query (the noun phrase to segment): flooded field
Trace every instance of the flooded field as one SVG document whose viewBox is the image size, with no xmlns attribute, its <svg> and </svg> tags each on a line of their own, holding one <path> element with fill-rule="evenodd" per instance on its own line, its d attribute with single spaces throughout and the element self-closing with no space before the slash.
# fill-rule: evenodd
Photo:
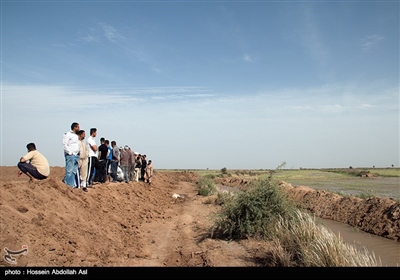
<svg viewBox="0 0 400 280">
<path fill-rule="evenodd" d="M 357 178 L 341 179 L 329 180 L 307 179 L 303 180 L 295 179 L 289 179 L 286 181 L 294 186 L 302 185 L 310 187 L 316 190 L 324 190 L 343 195 L 364 196 L 378 196 L 390 198 L 397 200 L 400 200 L 400 177 L 377 177 L 375 178 Z"/>
</svg>

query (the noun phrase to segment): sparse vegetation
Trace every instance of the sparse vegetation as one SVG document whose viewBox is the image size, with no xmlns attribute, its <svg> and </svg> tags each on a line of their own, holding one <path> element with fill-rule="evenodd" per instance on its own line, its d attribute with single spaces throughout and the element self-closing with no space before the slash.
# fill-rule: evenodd
<svg viewBox="0 0 400 280">
<path fill-rule="evenodd" d="M 281 190 L 269 180 L 256 180 L 251 183 L 248 190 L 244 192 L 239 192 L 232 200 L 226 201 L 223 205 L 222 211 L 216 216 L 216 220 L 214 226 L 211 230 L 211 235 L 223 237 L 230 239 L 240 239 L 248 237 L 267 236 L 270 231 L 269 226 L 273 224 L 278 215 L 283 215 L 293 210 L 295 205 L 290 202 L 283 191 Z"/>
<path fill-rule="evenodd" d="M 239 177 L 247 180 L 264 179 L 271 177 L 276 181 L 280 180 L 292 184 L 292 186 L 297 186 L 301 185 L 310 187 L 316 190 L 325 190 L 345 196 L 348 195 L 356 195 L 364 193 L 371 195 L 370 190 L 374 190 L 374 195 L 391 198 L 400 202 L 400 194 L 398 190 L 398 179 L 400 176 L 400 168 L 393 168 L 389 167 L 387 168 L 353 168 L 353 172 L 356 169 L 360 172 L 362 171 L 366 174 L 374 174 L 371 178 L 359 176 L 346 172 L 347 168 L 336 168 L 308 169 L 304 168 L 300 169 L 260 170 L 230 170 L 227 175 L 222 174 L 220 170 L 200 170 L 194 171 L 201 177 L 205 176 L 212 179 L 219 178 L 223 178 L 233 174 Z"/>
<path fill-rule="evenodd" d="M 203 176 L 205 178 L 212 179 L 216 178 L 216 175 L 214 174 L 207 174 Z"/>
<path fill-rule="evenodd" d="M 370 172 L 376 175 L 384 177 L 400 177 L 400 168 L 377 168 L 372 170 L 366 169 Z"/>
<path fill-rule="evenodd" d="M 362 191 L 364 192 L 355 193 L 350 195 L 345 193 L 346 192 L 341 191 L 337 192 L 333 192 L 344 197 L 353 196 L 353 197 L 357 197 L 363 199 L 365 199 L 377 196 L 375 192 L 372 190 Z"/>
<path fill-rule="evenodd" d="M 316 222 L 315 217 L 310 214 L 299 210 L 297 210 L 287 215 L 280 217 L 275 225 L 273 236 L 274 236 L 273 243 L 276 245 L 274 251 L 270 252 L 269 260 L 274 259 L 273 264 L 278 265 L 284 264 L 293 266 L 318 267 L 359 267 L 381 266 L 381 262 L 377 260 L 374 254 L 369 252 L 364 246 L 360 248 L 348 243 L 343 242 L 341 238 L 322 225 Z M 270 266 L 271 262 L 264 264 Z"/>
<path fill-rule="evenodd" d="M 233 203 L 232 202 L 234 198 L 234 194 L 231 192 L 218 192 L 217 197 L 215 201 L 215 204 L 218 205 L 225 205 L 231 203 Z"/>
<path fill-rule="evenodd" d="M 198 181 L 197 186 L 198 190 L 198 194 L 204 196 L 209 196 L 217 192 L 216 187 L 213 180 L 209 178 L 203 177 Z"/>
<path fill-rule="evenodd" d="M 327 169 L 326 171 L 330 172 L 334 172 L 339 173 L 346 174 L 359 177 L 373 176 L 375 175 L 368 170 L 362 170 L 355 168 L 350 167 L 347 169 Z"/>
<path fill-rule="evenodd" d="M 287 197 L 285 192 L 272 178 L 275 172 L 271 172 L 267 179 L 259 179 L 252 181 L 248 189 L 231 196 L 222 195 L 217 199 L 222 207 L 220 212 L 215 216 L 214 223 L 210 230 L 211 238 L 236 239 L 242 239 L 251 237 L 270 242 L 275 245 L 271 250 L 266 251 L 265 261 L 262 263 L 266 266 L 290 266 L 323 267 L 356 266 L 381 266 L 373 253 L 368 252 L 366 248 L 359 248 L 344 242 L 322 225 L 317 223 L 314 217 L 299 208 Z"/>
</svg>

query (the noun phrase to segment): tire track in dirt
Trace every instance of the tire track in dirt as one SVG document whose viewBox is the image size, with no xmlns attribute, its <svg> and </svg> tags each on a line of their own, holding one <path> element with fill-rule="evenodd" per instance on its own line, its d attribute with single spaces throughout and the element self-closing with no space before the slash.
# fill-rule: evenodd
<svg viewBox="0 0 400 280">
<path fill-rule="evenodd" d="M 171 200 L 173 200 L 173 208 L 165 211 L 165 218 L 162 222 L 158 221 L 154 221 L 141 225 L 141 231 L 144 234 L 142 247 L 139 255 L 140 259 L 136 258 L 131 265 L 142 266 L 202 266 L 203 260 L 196 258 L 195 265 L 193 263 L 191 251 L 195 251 L 199 248 L 196 244 L 196 234 L 192 227 L 196 225 L 195 218 L 190 210 L 190 205 L 193 201 L 195 195 L 194 186 L 189 183 L 182 182 L 176 187 L 178 188 L 174 193 L 179 193 L 183 197 L 173 198 L 171 193 Z"/>
<path fill-rule="evenodd" d="M 231 242 L 209 238 L 207 233 L 212 221 L 212 215 L 217 212 L 219 206 L 211 203 L 212 197 L 206 197 L 198 196 L 194 184 L 185 182 L 180 182 L 175 192 L 182 196 L 174 200 L 174 207 L 166 211 L 165 216 L 169 219 L 162 222 L 156 221 L 142 225 L 141 230 L 144 234 L 142 248 L 142 254 L 140 259 L 136 258 L 130 265 L 139 266 L 193 267 L 216 266 L 255 266 L 252 256 L 248 249 L 239 242 Z"/>
</svg>

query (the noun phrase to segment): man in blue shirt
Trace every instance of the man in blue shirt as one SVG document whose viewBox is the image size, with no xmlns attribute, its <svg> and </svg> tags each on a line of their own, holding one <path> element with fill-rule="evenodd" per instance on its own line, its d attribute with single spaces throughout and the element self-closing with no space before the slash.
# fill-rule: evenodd
<svg viewBox="0 0 400 280">
<path fill-rule="evenodd" d="M 109 140 L 105 140 L 105 143 L 108 149 L 108 152 L 106 160 L 106 167 L 107 181 L 110 182 L 111 168 L 111 162 L 113 155 L 112 146 L 111 148 Z"/>
<path fill-rule="evenodd" d="M 112 182 L 117 182 L 117 172 L 120 159 L 120 151 L 117 145 L 115 140 L 113 140 L 112 142 L 111 140 L 112 151 L 111 170 L 111 174 Z"/>
</svg>

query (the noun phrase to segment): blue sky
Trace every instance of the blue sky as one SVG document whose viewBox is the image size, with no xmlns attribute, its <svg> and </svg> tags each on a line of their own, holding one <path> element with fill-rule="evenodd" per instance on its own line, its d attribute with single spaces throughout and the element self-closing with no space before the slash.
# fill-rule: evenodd
<svg viewBox="0 0 400 280">
<path fill-rule="evenodd" d="M 399 1 L 34 1 L 2 0 L 1 5 L 1 166 L 14 166 L 26 152 L 26 143 L 33 142 L 48 159 L 51 166 L 64 166 L 62 135 L 69 130 L 72 122 L 77 122 L 88 132 L 92 126 L 98 128 L 97 141 L 102 137 L 116 141 L 119 146 L 127 145 L 153 161 L 155 169 L 273 169 L 286 162 L 285 168 L 378 167 L 399 166 Z"/>
</svg>

